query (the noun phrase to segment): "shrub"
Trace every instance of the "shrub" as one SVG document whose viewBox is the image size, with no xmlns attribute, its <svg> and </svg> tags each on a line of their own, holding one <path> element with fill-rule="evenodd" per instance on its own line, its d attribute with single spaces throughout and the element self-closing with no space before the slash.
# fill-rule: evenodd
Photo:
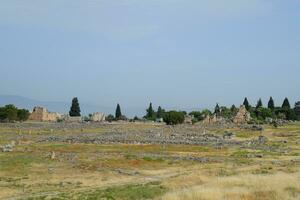
<svg viewBox="0 0 300 200">
<path fill-rule="evenodd" d="M 255 112 L 256 112 L 256 115 L 258 119 L 263 120 L 267 118 L 273 118 L 274 116 L 274 115 L 271 109 L 262 107 L 258 107 L 260 108 L 257 108 Z"/>
<path fill-rule="evenodd" d="M 165 120 L 163 121 L 169 125 L 171 125 L 182 124 L 184 121 L 184 117 L 185 119 L 184 113 L 175 111 L 168 111 L 170 112 L 166 112 L 163 119 Z"/>
<path fill-rule="evenodd" d="M 111 122 L 115 120 L 114 116 L 111 114 L 106 117 L 106 121 Z"/>
<path fill-rule="evenodd" d="M 299 101 L 295 103 L 294 111 L 297 119 L 300 120 L 300 101 Z"/>
<path fill-rule="evenodd" d="M 204 119 L 204 118 L 202 113 L 198 111 L 193 111 L 189 113 L 190 116 L 194 116 L 194 120 L 195 119 L 198 121 L 200 121 Z"/>
<path fill-rule="evenodd" d="M 29 111 L 25 109 L 19 109 L 13 105 L 12 104 L 1 107 L 0 108 L 0 121 L 6 121 L 10 122 L 15 121 L 26 121 L 28 119 L 29 115 Z"/>
<path fill-rule="evenodd" d="M 20 121 L 26 121 L 28 119 L 30 114 L 28 110 L 24 109 L 19 109 L 17 113 L 17 116 Z"/>
</svg>

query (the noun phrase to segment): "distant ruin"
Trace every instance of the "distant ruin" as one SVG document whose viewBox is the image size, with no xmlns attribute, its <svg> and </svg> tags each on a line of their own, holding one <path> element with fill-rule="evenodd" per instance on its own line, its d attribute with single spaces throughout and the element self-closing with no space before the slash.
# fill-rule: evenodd
<svg viewBox="0 0 300 200">
<path fill-rule="evenodd" d="M 34 107 L 33 112 L 30 114 L 29 119 L 30 120 L 34 121 L 51 122 L 55 122 L 60 119 L 62 118 L 62 114 L 55 112 L 49 112 L 46 108 L 42 107 Z"/>
<path fill-rule="evenodd" d="M 208 125 L 209 124 L 213 124 L 219 122 L 220 122 L 224 119 L 220 117 L 218 117 L 214 114 L 213 116 L 207 115 L 203 121 L 201 122 L 204 124 Z"/>
<path fill-rule="evenodd" d="M 90 119 L 91 119 L 92 122 L 100 122 L 105 121 L 106 118 L 104 113 L 101 113 L 97 112 L 92 114 Z"/>
<path fill-rule="evenodd" d="M 235 117 L 234 116 L 233 122 L 237 124 L 241 124 L 249 122 L 251 119 L 250 113 L 249 113 L 244 105 L 241 105 L 238 112 Z"/>
</svg>

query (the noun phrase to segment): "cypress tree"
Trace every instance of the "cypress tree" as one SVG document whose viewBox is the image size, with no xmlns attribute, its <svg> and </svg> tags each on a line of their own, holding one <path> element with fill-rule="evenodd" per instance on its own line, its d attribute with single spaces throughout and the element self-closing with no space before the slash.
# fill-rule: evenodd
<svg viewBox="0 0 300 200">
<path fill-rule="evenodd" d="M 296 116 L 299 121 L 300 119 L 300 101 L 299 101 L 295 103 L 294 111 Z"/>
<path fill-rule="evenodd" d="M 249 111 L 250 107 L 250 105 L 248 101 L 247 97 L 245 97 L 243 104 L 248 111 Z"/>
<path fill-rule="evenodd" d="M 238 111 L 238 107 L 237 109 L 236 106 L 233 104 L 230 109 L 231 113 L 231 115 L 236 115 Z"/>
<path fill-rule="evenodd" d="M 231 112 L 235 112 L 237 108 L 236 107 L 234 104 L 231 106 Z"/>
<path fill-rule="evenodd" d="M 216 114 L 218 117 L 220 114 L 220 108 L 218 104 L 216 104 L 214 114 Z"/>
<path fill-rule="evenodd" d="M 283 102 L 282 107 L 284 109 L 290 109 L 291 108 L 290 105 L 288 98 L 285 98 Z"/>
<path fill-rule="evenodd" d="M 275 106 L 274 101 L 272 97 L 270 97 L 268 104 L 268 108 L 272 110 L 276 109 L 275 108 Z"/>
<path fill-rule="evenodd" d="M 146 118 L 149 119 L 154 119 L 155 118 L 154 113 L 153 106 L 152 108 L 152 103 L 150 103 L 149 108 L 145 111 L 147 111 Z"/>
<path fill-rule="evenodd" d="M 261 98 L 260 98 L 257 103 L 256 108 L 257 109 L 263 107 L 262 101 Z"/>
<path fill-rule="evenodd" d="M 121 119 L 122 115 L 121 110 L 121 108 L 119 104 L 117 104 L 115 115 L 116 120 L 117 120 Z"/>
<path fill-rule="evenodd" d="M 72 100 L 72 104 L 70 109 L 69 114 L 71 117 L 77 117 L 81 116 L 80 112 L 81 112 L 78 100 L 77 96 L 76 98 L 75 96 Z"/>
<path fill-rule="evenodd" d="M 164 110 L 160 107 L 162 106 L 159 106 L 157 112 L 157 118 L 163 118 L 163 116 Z"/>
</svg>

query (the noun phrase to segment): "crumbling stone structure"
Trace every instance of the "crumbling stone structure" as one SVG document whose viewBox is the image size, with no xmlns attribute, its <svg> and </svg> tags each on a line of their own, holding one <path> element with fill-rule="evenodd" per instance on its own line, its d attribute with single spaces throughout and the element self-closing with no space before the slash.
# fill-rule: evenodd
<svg viewBox="0 0 300 200">
<path fill-rule="evenodd" d="M 105 117 L 106 118 L 104 113 L 95 112 L 97 113 L 93 113 L 91 116 L 91 121 L 94 122 L 100 122 L 105 121 Z"/>
<path fill-rule="evenodd" d="M 237 114 L 233 120 L 233 122 L 239 124 L 243 124 L 249 122 L 251 119 L 250 113 L 249 113 L 244 105 L 241 105 Z"/>
<path fill-rule="evenodd" d="M 49 112 L 46 108 L 42 107 L 35 107 L 29 117 L 29 120 L 36 121 L 44 121 L 55 122 L 60 119 L 62 118 L 62 114 L 54 112 Z"/>
<path fill-rule="evenodd" d="M 187 115 L 186 117 L 185 115 L 184 123 L 187 124 L 192 124 L 193 122 L 194 116 Z"/>
<path fill-rule="evenodd" d="M 215 115 L 212 116 L 208 115 L 207 115 L 203 121 L 202 123 L 205 124 L 213 124 L 218 122 L 223 120 Z"/>
</svg>

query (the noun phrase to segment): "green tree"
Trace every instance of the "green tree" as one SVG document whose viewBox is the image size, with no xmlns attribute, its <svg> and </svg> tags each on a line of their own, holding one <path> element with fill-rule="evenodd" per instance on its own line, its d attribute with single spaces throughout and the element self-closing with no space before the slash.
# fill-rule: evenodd
<svg viewBox="0 0 300 200">
<path fill-rule="evenodd" d="M 109 115 L 105 118 L 107 120 L 105 121 L 111 122 L 115 120 L 115 117 L 111 114 Z"/>
<path fill-rule="evenodd" d="M 273 114 L 272 110 L 268 108 L 260 107 L 256 109 L 256 115 L 259 120 L 265 120 L 267 118 L 272 118 L 274 117 Z"/>
<path fill-rule="evenodd" d="M 235 105 L 233 104 L 230 109 L 232 111 L 230 112 L 235 112 L 237 109 Z"/>
<path fill-rule="evenodd" d="M 28 110 L 24 109 L 19 109 L 17 113 L 18 119 L 18 120 L 22 121 L 26 121 L 29 117 L 30 114 Z"/>
<path fill-rule="evenodd" d="M 122 115 L 121 108 L 119 104 L 117 104 L 115 115 L 115 119 L 118 120 L 122 119 Z"/>
<path fill-rule="evenodd" d="M 203 114 L 202 112 L 198 111 L 193 111 L 189 113 L 190 116 L 194 116 L 194 118 L 198 121 L 200 121 L 204 119 Z"/>
<path fill-rule="evenodd" d="M 262 101 L 261 98 L 260 98 L 257 103 L 256 108 L 257 109 L 263 107 Z"/>
<path fill-rule="evenodd" d="M 5 108 L 4 107 L 0 107 L 0 121 L 1 121 L 5 120 L 7 115 L 6 114 Z"/>
<path fill-rule="evenodd" d="M 166 124 L 171 125 L 182 124 L 184 122 L 185 116 L 183 112 L 171 111 L 167 112 L 166 112 L 163 119 Z"/>
<path fill-rule="evenodd" d="M 233 104 L 230 109 L 233 116 L 235 116 L 238 112 L 239 109 Z"/>
<path fill-rule="evenodd" d="M 165 110 L 160 107 L 162 106 L 159 106 L 157 112 L 157 118 L 160 118 L 158 119 L 163 118 L 163 116 L 165 112 Z"/>
<path fill-rule="evenodd" d="M 212 112 L 210 110 L 206 109 L 202 111 L 203 118 L 204 117 L 213 115 L 212 114 Z"/>
<path fill-rule="evenodd" d="M 3 108 L 5 108 L 6 118 L 9 121 L 17 121 L 18 119 L 18 110 L 14 105 L 10 104 L 11 105 L 7 105 Z"/>
<path fill-rule="evenodd" d="M 149 108 L 145 111 L 147 112 L 145 118 L 149 120 L 155 120 L 156 116 L 155 115 L 155 111 L 153 110 L 152 103 L 150 103 Z"/>
<path fill-rule="evenodd" d="M 28 119 L 29 115 L 29 111 L 25 109 L 19 109 L 15 106 L 11 104 L 5 106 L 4 107 L 0 107 L 0 121 L 10 121 L 8 122 L 17 121 L 24 121 Z"/>
<path fill-rule="evenodd" d="M 220 109 L 221 110 L 220 115 L 221 116 L 225 118 L 231 118 L 234 114 L 234 112 L 231 112 L 233 111 L 225 106 L 221 106 Z"/>
<path fill-rule="evenodd" d="M 80 114 L 81 112 L 79 104 L 77 96 L 76 98 L 75 96 L 72 100 L 72 104 L 70 109 L 69 114 L 71 117 L 79 117 L 82 115 Z"/>
<path fill-rule="evenodd" d="M 250 107 L 251 107 L 248 101 L 247 97 L 245 97 L 243 104 L 248 111 L 249 111 Z"/>
<path fill-rule="evenodd" d="M 295 115 L 298 121 L 299 119 L 300 121 L 300 101 L 299 101 L 295 103 L 295 105 L 294 109 Z"/>
<path fill-rule="evenodd" d="M 214 111 L 214 115 L 215 113 L 218 117 L 219 116 L 221 111 L 220 112 L 220 108 L 218 104 L 216 104 Z"/>
<path fill-rule="evenodd" d="M 289 120 L 297 120 L 297 117 L 295 112 L 294 109 L 289 109 L 285 111 L 286 119 Z"/>
<path fill-rule="evenodd" d="M 268 108 L 272 110 L 273 112 L 275 108 L 275 106 L 274 101 L 272 97 L 270 97 L 268 104 Z"/>
<path fill-rule="evenodd" d="M 291 108 L 290 105 L 288 98 L 285 98 L 283 102 L 282 107 L 284 109 L 290 109 Z"/>
</svg>

